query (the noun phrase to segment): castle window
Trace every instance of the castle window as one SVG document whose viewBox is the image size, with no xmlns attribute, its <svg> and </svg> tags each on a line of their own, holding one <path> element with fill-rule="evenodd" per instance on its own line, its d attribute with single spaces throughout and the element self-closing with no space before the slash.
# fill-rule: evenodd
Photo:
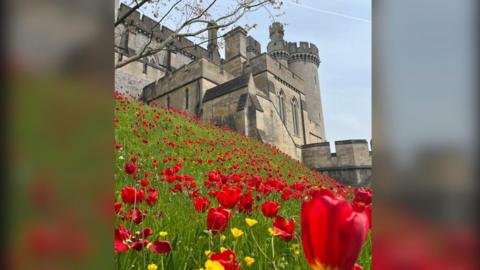
<svg viewBox="0 0 480 270">
<path fill-rule="evenodd" d="M 187 88 L 185 92 L 185 109 L 187 110 L 189 107 L 189 89 Z"/>
<path fill-rule="evenodd" d="M 293 97 L 292 104 L 292 113 L 293 125 L 294 135 L 298 136 L 299 134 L 298 117 L 298 109 L 297 100 L 294 98 Z"/>
<path fill-rule="evenodd" d="M 129 33 L 128 29 L 125 29 L 125 32 L 122 34 L 120 42 L 120 47 L 126 51 L 128 54 L 128 45 L 129 37 Z"/>
<path fill-rule="evenodd" d="M 147 74 L 148 63 L 147 59 L 144 59 L 143 64 L 143 73 L 146 74 Z"/>
<path fill-rule="evenodd" d="M 286 121 L 285 101 L 285 95 L 282 89 L 279 94 L 279 109 L 280 117 L 283 123 L 287 122 Z"/>
</svg>

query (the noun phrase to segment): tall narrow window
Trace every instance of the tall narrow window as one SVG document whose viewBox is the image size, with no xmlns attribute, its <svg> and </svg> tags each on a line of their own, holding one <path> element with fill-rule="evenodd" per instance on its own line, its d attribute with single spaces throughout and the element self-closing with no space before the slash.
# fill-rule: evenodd
<svg viewBox="0 0 480 270">
<path fill-rule="evenodd" d="M 286 123 L 286 119 L 285 102 L 285 95 L 283 91 L 281 91 L 279 95 L 279 111 L 282 122 Z"/>
<path fill-rule="evenodd" d="M 189 89 L 187 88 L 185 92 L 185 109 L 188 110 L 189 106 Z"/>
<path fill-rule="evenodd" d="M 127 30 L 126 28 L 124 33 L 123 31 L 123 33 L 120 40 L 120 46 L 127 54 L 128 52 L 129 35 L 129 33 L 128 28 Z"/>
<path fill-rule="evenodd" d="M 146 58 L 144 58 L 143 63 L 143 73 L 146 74 L 147 74 L 148 62 Z"/>
<path fill-rule="evenodd" d="M 294 98 L 293 97 L 292 104 L 292 115 L 293 127 L 294 133 L 297 137 L 299 135 L 298 118 L 298 109 L 297 100 Z"/>
<path fill-rule="evenodd" d="M 167 108 L 170 109 L 170 98 L 168 95 L 166 100 L 167 104 Z"/>
</svg>

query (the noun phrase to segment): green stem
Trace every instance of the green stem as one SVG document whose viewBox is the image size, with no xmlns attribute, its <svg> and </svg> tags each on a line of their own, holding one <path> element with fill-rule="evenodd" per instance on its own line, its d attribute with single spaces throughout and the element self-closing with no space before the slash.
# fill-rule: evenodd
<svg viewBox="0 0 480 270">
<path fill-rule="evenodd" d="M 271 242 L 272 250 L 272 258 L 276 257 L 275 256 L 274 244 L 274 240 L 272 236 L 271 238 Z"/>
<path fill-rule="evenodd" d="M 275 270 L 277 269 L 275 262 L 275 256 L 274 241 L 274 237 L 271 237 L 272 254 L 272 263 Z"/>
<path fill-rule="evenodd" d="M 269 259 L 267 255 L 266 254 L 259 245 L 253 233 L 253 232 L 251 233 L 253 240 L 254 238 L 254 241 L 257 247 L 263 255 L 264 255 L 266 259 Z"/>
</svg>

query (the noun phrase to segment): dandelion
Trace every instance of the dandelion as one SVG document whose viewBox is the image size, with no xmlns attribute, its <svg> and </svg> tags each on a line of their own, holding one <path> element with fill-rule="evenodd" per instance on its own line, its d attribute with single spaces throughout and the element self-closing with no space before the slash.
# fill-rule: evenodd
<svg viewBox="0 0 480 270">
<path fill-rule="evenodd" d="M 255 261 L 255 259 L 251 257 L 247 256 L 243 258 L 245 259 L 244 260 L 247 265 L 247 266 L 251 266 Z"/>
<path fill-rule="evenodd" d="M 246 218 L 245 219 L 245 220 L 248 226 L 251 227 L 252 227 L 258 223 L 258 221 L 254 219 Z"/>
<path fill-rule="evenodd" d="M 159 231 L 159 236 L 162 237 L 164 237 L 168 235 L 168 232 L 162 231 L 160 233 Z"/>
<path fill-rule="evenodd" d="M 223 270 L 225 269 L 221 263 L 217 261 L 207 260 L 205 263 L 205 270 Z"/>
<path fill-rule="evenodd" d="M 147 268 L 149 270 L 157 270 L 158 268 L 158 266 L 156 264 L 152 263 L 148 265 Z"/>
<path fill-rule="evenodd" d="M 244 234 L 245 233 L 241 230 L 235 227 L 236 228 L 232 228 L 231 231 L 232 235 L 236 238 L 237 238 Z"/>
</svg>

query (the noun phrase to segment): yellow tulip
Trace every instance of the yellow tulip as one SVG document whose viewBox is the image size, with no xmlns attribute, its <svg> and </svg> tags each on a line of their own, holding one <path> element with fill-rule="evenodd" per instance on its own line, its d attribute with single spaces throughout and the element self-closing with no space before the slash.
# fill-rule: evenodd
<svg viewBox="0 0 480 270">
<path fill-rule="evenodd" d="M 224 270 L 224 267 L 217 261 L 207 260 L 205 263 L 205 270 Z"/>
<path fill-rule="evenodd" d="M 232 235 L 236 238 L 237 238 L 244 234 L 245 233 L 241 230 L 237 228 L 232 228 L 231 231 Z"/>
<path fill-rule="evenodd" d="M 248 218 L 245 218 L 245 220 L 248 226 L 251 227 L 257 224 L 258 222 L 257 220 Z"/>
<path fill-rule="evenodd" d="M 158 266 L 156 264 L 152 263 L 147 266 L 147 270 L 157 270 L 158 268 Z"/>
<path fill-rule="evenodd" d="M 251 266 L 255 261 L 255 259 L 251 257 L 247 256 L 245 257 L 244 258 L 245 263 L 246 261 L 247 266 Z"/>
<path fill-rule="evenodd" d="M 270 228 L 269 226 L 268 231 L 271 236 L 277 236 L 278 234 L 278 232 L 277 234 L 271 226 Z"/>
</svg>

